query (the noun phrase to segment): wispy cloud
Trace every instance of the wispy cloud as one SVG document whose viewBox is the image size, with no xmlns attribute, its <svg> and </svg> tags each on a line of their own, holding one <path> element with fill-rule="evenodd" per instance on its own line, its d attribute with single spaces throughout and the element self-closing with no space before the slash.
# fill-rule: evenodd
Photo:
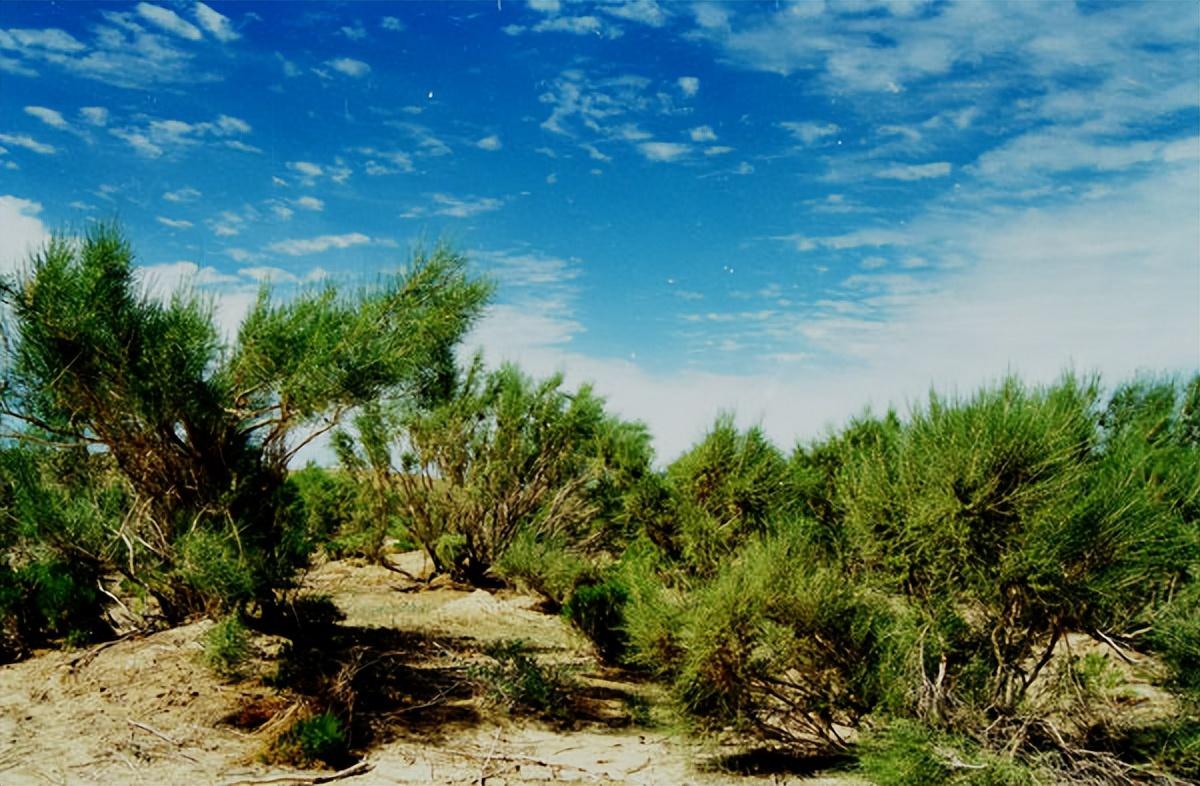
<svg viewBox="0 0 1200 786">
<path fill-rule="evenodd" d="M 52 155 L 58 152 L 55 146 L 41 142 L 26 134 L 14 134 L 0 133 L 0 143 L 14 147 L 19 147 L 41 155 Z"/>
<path fill-rule="evenodd" d="M 175 119 L 153 119 L 143 125 L 111 128 L 110 133 L 128 143 L 138 154 L 151 158 L 156 158 L 168 153 L 180 152 L 209 140 L 218 140 L 226 147 L 230 137 L 244 136 L 253 130 L 245 120 L 228 115 L 219 115 L 215 120 L 194 123 Z"/>
<path fill-rule="evenodd" d="M 103 126 L 107 125 L 109 118 L 109 109 L 99 106 L 87 106 L 80 109 L 80 114 L 84 119 L 88 123 L 95 126 Z"/>
<path fill-rule="evenodd" d="M 354 78 L 361 78 L 370 73 L 371 69 L 370 65 L 360 60 L 347 57 L 342 57 L 326 61 L 326 65 L 332 69 L 346 76 Z"/>
<path fill-rule="evenodd" d="M 196 2 L 194 9 L 195 17 L 202 28 L 219 41 L 225 43 L 237 40 L 242 36 L 233 29 L 229 19 L 202 2 Z"/>
<path fill-rule="evenodd" d="M 811 145 L 822 139 L 837 134 L 840 129 L 838 125 L 831 123 L 824 123 L 808 121 L 798 122 L 792 121 L 779 122 L 779 126 L 787 130 L 797 139 L 807 145 Z"/>
<path fill-rule="evenodd" d="M 158 216 L 156 219 L 160 224 L 175 229 L 189 229 L 193 227 L 193 223 L 189 221 L 180 219 L 174 219 L 162 216 Z"/>
<path fill-rule="evenodd" d="M 690 153 L 692 148 L 686 144 L 656 141 L 639 143 L 638 148 L 644 157 L 651 161 L 670 162 L 680 159 Z"/>
<path fill-rule="evenodd" d="M 38 119 L 47 125 L 57 129 L 64 129 L 68 128 L 68 124 L 61 113 L 55 110 L 49 108 L 38 106 L 25 106 L 23 112 Z"/>
<path fill-rule="evenodd" d="M 904 181 L 913 181 L 948 176 L 951 171 L 951 165 L 947 162 L 933 162 L 924 164 L 895 164 L 877 172 L 875 176 L 885 179 L 892 179 Z"/>
<path fill-rule="evenodd" d="M 202 39 L 202 34 L 198 28 L 185 20 L 173 11 L 163 7 L 143 2 L 139 2 L 136 8 L 137 14 L 147 21 L 161 29 L 191 41 L 198 41 Z"/>
<path fill-rule="evenodd" d="M 600 10 L 613 16 L 657 28 L 662 26 L 668 21 L 668 13 L 654 0 L 625 0 L 625 2 L 603 4 L 599 6 Z"/>
<path fill-rule="evenodd" d="M 189 187 L 185 187 L 175 190 L 166 192 L 161 196 L 165 201 L 176 203 L 183 203 L 195 201 L 201 196 L 201 192 L 196 189 Z"/>
<path fill-rule="evenodd" d="M 499 151 L 503 146 L 501 140 L 497 135 L 493 134 L 484 137 L 476 142 L 476 147 L 489 151 Z"/>
<path fill-rule="evenodd" d="M 321 253 L 335 249 L 344 249 L 371 243 L 371 238 L 364 234 L 355 232 L 337 235 L 326 235 L 305 239 L 293 239 L 275 242 L 267 246 L 267 251 L 292 256 L 297 256 Z"/>
<path fill-rule="evenodd" d="M 399 215 L 403 218 L 414 219 L 434 215 L 455 218 L 468 218 L 500 209 L 504 204 L 504 200 L 490 197 L 457 197 L 443 193 L 435 193 L 430 196 L 431 205 L 419 205 L 408 208 Z"/>
</svg>

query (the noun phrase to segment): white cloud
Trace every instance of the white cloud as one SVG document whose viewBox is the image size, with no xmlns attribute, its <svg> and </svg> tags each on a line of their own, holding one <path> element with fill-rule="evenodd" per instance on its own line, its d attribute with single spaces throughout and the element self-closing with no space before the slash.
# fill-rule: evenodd
<svg viewBox="0 0 1200 786">
<path fill-rule="evenodd" d="M 325 170 L 319 165 L 311 162 L 303 161 L 287 162 L 288 168 L 306 178 L 315 178 L 321 176 Z"/>
<path fill-rule="evenodd" d="M 16 29 L 0 30 L 0 48 L 9 49 L 27 49 L 58 53 L 75 53 L 87 49 L 85 45 L 63 30 L 56 28 L 46 29 Z"/>
<path fill-rule="evenodd" d="M 303 73 L 299 66 L 285 57 L 281 53 L 277 52 L 274 54 L 282 69 L 284 76 L 288 78 L 294 78 L 298 77 Z"/>
<path fill-rule="evenodd" d="M 183 38 L 194 41 L 201 40 L 202 35 L 199 29 L 179 16 L 169 9 L 143 2 L 140 2 L 136 7 L 136 11 L 141 17 L 160 28 Z"/>
<path fill-rule="evenodd" d="M 528 0 L 529 7 L 533 10 L 549 14 L 555 14 L 559 12 L 561 7 L 560 0 Z"/>
<path fill-rule="evenodd" d="M 608 3 L 599 5 L 600 10 L 611 15 L 657 28 L 663 26 L 667 20 L 668 14 L 653 0 L 627 0 L 617 4 Z"/>
<path fill-rule="evenodd" d="M 229 19 L 202 2 L 197 2 L 194 7 L 194 13 L 199 25 L 220 42 L 227 43 L 239 39 L 241 35 L 233 30 Z"/>
<path fill-rule="evenodd" d="M 371 67 L 365 62 L 355 59 L 347 57 L 343 57 L 326 61 L 326 65 L 338 72 L 346 76 L 354 78 L 360 78 L 365 76 L 371 71 Z"/>
<path fill-rule="evenodd" d="M 201 192 L 191 187 L 186 187 L 172 191 L 165 192 L 162 196 L 164 200 L 175 203 L 181 203 L 194 201 L 201 196 Z"/>
<path fill-rule="evenodd" d="M 188 229 L 193 227 L 193 223 L 187 220 L 173 219 L 167 217 L 159 216 L 155 219 L 160 223 L 168 227 L 175 229 Z"/>
<path fill-rule="evenodd" d="M 28 135 L 22 134 L 8 134 L 0 133 L 0 143 L 15 147 L 20 147 L 41 155 L 51 155 L 57 153 L 57 148 L 52 145 L 42 143 Z"/>
<path fill-rule="evenodd" d="M 476 142 L 476 146 L 481 149 L 489 151 L 497 151 L 501 149 L 503 145 L 500 139 L 497 135 L 493 134 L 482 138 Z"/>
<path fill-rule="evenodd" d="M 68 124 L 61 113 L 55 110 L 49 108 L 38 106 L 26 106 L 24 109 L 25 113 L 34 117 L 40 120 L 47 125 L 59 129 L 64 129 L 68 128 Z"/>
<path fill-rule="evenodd" d="M 246 134 L 250 133 L 252 129 L 250 125 L 242 119 L 222 114 L 217 118 L 215 132 L 219 135 L 229 135 Z"/>
<path fill-rule="evenodd" d="M 348 25 L 341 27 L 340 31 L 343 36 L 352 41 L 360 41 L 366 38 L 368 34 L 365 28 L 360 21 L 355 21 L 354 25 Z"/>
<path fill-rule="evenodd" d="M 692 141 L 697 142 L 713 142 L 717 140 L 717 136 L 711 127 L 705 125 L 690 129 L 689 134 Z"/>
<path fill-rule="evenodd" d="M 254 154 L 263 154 L 263 149 L 246 143 L 239 140 L 226 140 L 222 143 L 224 147 L 242 152 Z"/>
<path fill-rule="evenodd" d="M 840 129 L 836 124 L 829 123 L 806 122 L 782 122 L 777 125 L 787 130 L 796 138 L 800 140 L 806 145 L 811 145 L 823 138 L 837 134 Z"/>
<path fill-rule="evenodd" d="M 947 162 L 933 162 L 919 165 L 895 164 L 877 172 L 876 176 L 880 178 L 907 181 L 913 181 L 948 176 L 951 171 L 951 165 Z"/>
<path fill-rule="evenodd" d="M 80 108 L 80 115 L 90 124 L 96 126 L 105 126 L 109 118 L 109 111 L 107 108 L 98 106 L 89 106 Z"/>
<path fill-rule="evenodd" d="M 677 79 L 677 84 L 683 94 L 687 97 L 694 97 L 698 92 L 700 88 L 700 82 L 699 78 L 692 76 L 685 76 Z"/>
<path fill-rule="evenodd" d="M 414 169 L 411 155 L 403 151 L 390 151 L 367 147 L 355 148 L 355 152 L 368 157 L 364 167 L 366 174 L 373 176 L 387 175 L 401 173 L 412 173 Z"/>
<path fill-rule="evenodd" d="M 494 211 L 503 206 L 503 201 L 497 198 L 485 197 L 469 197 L 465 199 L 458 198 L 442 193 L 436 193 L 431 196 L 438 207 L 431 212 L 436 215 L 459 218 L 467 218 L 484 213 Z"/>
<path fill-rule="evenodd" d="M 42 247 L 49 240 L 50 234 L 38 215 L 42 212 L 42 204 L 12 195 L 0 195 L 0 274 L 7 274 L 19 269 L 26 264 L 32 254 Z"/>
<path fill-rule="evenodd" d="M 380 22 L 380 27 L 385 30 L 392 32 L 402 32 L 405 28 L 404 23 L 396 17 L 392 16 L 384 16 Z"/>
<path fill-rule="evenodd" d="M 533 26 L 532 30 L 536 32 L 560 32 L 578 35 L 594 35 L 612 39 L 620 37 L 624 32 L 619 27 L 602 22 L 599 18 L 591 15 L 556 17 L 542 20 Z"/>
<path fill-rule="evenodd" d="M 219 115 L 213 122 L 189 122 L 176 119 L 152 119 L 143 125 L 109 129 L 111 134 L 123 140 L 143 156 L 156 158 L 168 153 L 177 153 L 206 142 L 216 141 L 222 146 L 254 152 L 261 152 L 256 148 L 245 144 L 237 145 L 235 140 L 229 140 L 228 137 L 247 134 L 253 129 L 242 119 L 226 115 Z"/>
<path fill-rule="evenodd" d="M 687 155 L 692 150 L 689 145 L 678 143 L 652 141 L 650 142 L 643 142 L 638 145 L 639 150 L 645 158 L 652 161 L 665 162 L 671 162 Z"/>
<path fill-rule="evenodd" d="M 267 248 L 268 251 L 293 256 L 322 253 L 331 249 L 344 249 L 370 243 L 371 237 L 356 232 L 338 235 L 327 235 L 306 239 L 294 239 L 281 241 L 270 244 Z"/>
<path fill-rule="evenodd" d="M 303 196 L 293 201 L 297 206 L 310 211 L 322 211 L 325 205 L 323 201 L 317 198 L 310 196 Z"/>
</svg>

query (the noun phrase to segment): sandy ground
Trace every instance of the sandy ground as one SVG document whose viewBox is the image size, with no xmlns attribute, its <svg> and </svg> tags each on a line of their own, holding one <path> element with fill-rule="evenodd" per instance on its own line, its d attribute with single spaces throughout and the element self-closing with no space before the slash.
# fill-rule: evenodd
<svg viewBox="0 0 1200 786">
<path fill-rule="evenodd" d="M 338 782 L 358 786 L 389 784 L 543 784 L 550 783 L 722 785 L 797 784 L 844 786 L 854 781 L 843 778 L 807 778 L 764 768 L 756 775 L 733 775 L 710 764 L 720 752 L 671 735 L 658 726 L 633 724 L 625 710 L 632 695 L 652 704 L 656 689 L 599 667 L 586 643 L 556 617 L 538 612 L 536 599 L 512 593 L 495 594 L 444 587 L 418 591 L 401 575 L 381 568 L 341 562 L 323 566 L 306 576 L 306 590 L 330 597 L 347 617 L 330 636 L 329 647 L 363 664 L 359 712 L 371 717 L 372 746 L 365 755 L 370 771 Z M 289 774 L 305 777 L 322 775 L 263 764 L 259 757 L 269 739 L 280 731 L 298 700 L 252 678 L 226 684 L 200 663 L 202 635 L 211 623 L 201 622 L 139 638 L 123 640 L 98 650 L 48 653 L 0 668 L 0 785 L 229 784 Z M 462 688 L 457 677 L 489 641 L 525 639 L 542 660 L 571 664 L 578 672 L 587 712 L 568 727 L 507 717 Z M 277 654 L 282 640 L 259 636 L 255 644 L 268 657 Z M 407 556 L 406 569 L 420 570 L 419 557 Z M 262 716 L 253 727 L 244 722 L 248 712 Z"/>
</svg>

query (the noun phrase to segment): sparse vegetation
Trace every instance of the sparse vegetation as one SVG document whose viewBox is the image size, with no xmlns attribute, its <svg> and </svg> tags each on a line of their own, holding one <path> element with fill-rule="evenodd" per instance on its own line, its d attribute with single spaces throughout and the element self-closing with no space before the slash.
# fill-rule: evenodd
<svg viewBox="0 0 1200 786">
<path fill-rule="evenodd" d="M 880 784 L 1146 783 L 1200 773 L 1200 380 L 1136 379 L 1105 395 L 1098 380 L 1071 377 L 1037 388 L 1011 377 L 963 398 L 931 397 L 907 415 L 861 416 L 838 433 L 785 454 L 758 428 L 741 430 L 723 415 L 697 445 L 660 472 L 654 469 L 647 430 L 611 415 L 589 387 L 568 391 L 558 375 L 538 382 L 514 367 L 455 366 L 453 347 L 481 309 L 489 287 L 465 275 L 464 259 L 444 249 L 418 256 L 407 273 L 350 297 L 326 286 L 278 303 L 264 289 L 231 348 L 221 346 L 209 303 L 187 290 L 160 301 L 141 291 L 130 246 L 113 227 L 100 227 L 81 239 L 58 238 L 0 288 L 9 313 L 1 406 L 6 439 L 0 453 L 0 656 L 9 661 L 47 644 L 76 645 L 107 636 L 149 605 L 169 624 L 203 612 L 219 619 L 204 638 L 204 661 L 225 678 L 240 676 L 252 652 L 244 622 L 290 634 L 275 685 L 313 699 L 304 715 L 279 736 L 271 757 L 301 764 L 344 762 L 363 725 L 354 713 L 387 660 L 345 643 L 336 608 L 286 593 L 317 547 L 332 558 L 353 554 L 387 566 L 392 545 L 419 544 L 438 571 L 478 586 L 512 585 L 537 594 L 594 643 L 600 658 L 662 682 L 694 729 L 796 755 L 856 757 L 861 774 Z M 494 704 L 561 721 L 578 686 L 570 671 L 509 640 L 490 648 L 469 676 Z M 299 447 L 350 419 L 334 438 L 340 469 L 287 469 Z M 323 651 L 340 636 L 339 658 Z"/>
<path fill-rule="evenodd" d="M 205 664 L 221 677 L 235 679 L 242 676 L 242 669 L 251 653 L 249 637 L 246 627 L 236 615 L 230 615 L 216 623 L 205 633 L 203 657 Z"/>
<path fill-rule="evenodd" d="M 531 712 L 547 718 L 565 720 L 569 715 L 574 677 L 570 669 L 561 665 L 541 664 L 526 643 L 520 640 L 501 641 L 488 647 L 485 653 L 492 662 L 472 669 L 470 673 L 482 689 L 487 699 L 511 712 Z"/>
</svg>

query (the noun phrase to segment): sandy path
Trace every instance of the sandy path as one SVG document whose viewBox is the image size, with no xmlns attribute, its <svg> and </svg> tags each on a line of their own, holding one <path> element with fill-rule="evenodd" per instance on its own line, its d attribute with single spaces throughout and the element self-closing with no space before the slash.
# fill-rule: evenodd
<svg viewBox="0 0 1200 786">
<path fill-rule="evenodd" d="M 202 634 L 211 623 L 200 622 L 138 639 L 123 640 L 80 662 L 80 653 L 53 652 L 0 668 L 0 786 L 88 786 L 225 784 L 289 772 L 256 760 L 269 735 L 238 730 L 221 721 L 254 700 L 283 702 L 257 680 L 225 685 L 199 662 Z M 486 784 L 490 786 L 555 783 L 721 785 L 799 784 L 845 786 L 847 779 L 807 779 L 779 773 L 744 777 L 698 767 L 713 753 L 653 729 L 586 722 L 562 731 L 533 720 L 515 720 L 477 711 L 477 701 L 459 699 L 460 716 L 434 716 L 397 724 L 367 756 L 372 771 L 340 782 L 360 786 L 391 784 Z M 465 642 L 474 649 L 488 641 L 523 637 L 544 657 L 596 667 L 584 642 L 556 617 L 537 612 L 532 598 L 443 589 L 402 593 L 403 578 L 382 568 L 333 562 L 307 577 L 307 587 L 331 597 L 347 615 L 344 626 L 434 642 Z M 439 644 L 404 661 L 405 668 L 433 670 L 464 656 Z M 627 686 L 587 679 L 610 695 Z"/>
</svg>

